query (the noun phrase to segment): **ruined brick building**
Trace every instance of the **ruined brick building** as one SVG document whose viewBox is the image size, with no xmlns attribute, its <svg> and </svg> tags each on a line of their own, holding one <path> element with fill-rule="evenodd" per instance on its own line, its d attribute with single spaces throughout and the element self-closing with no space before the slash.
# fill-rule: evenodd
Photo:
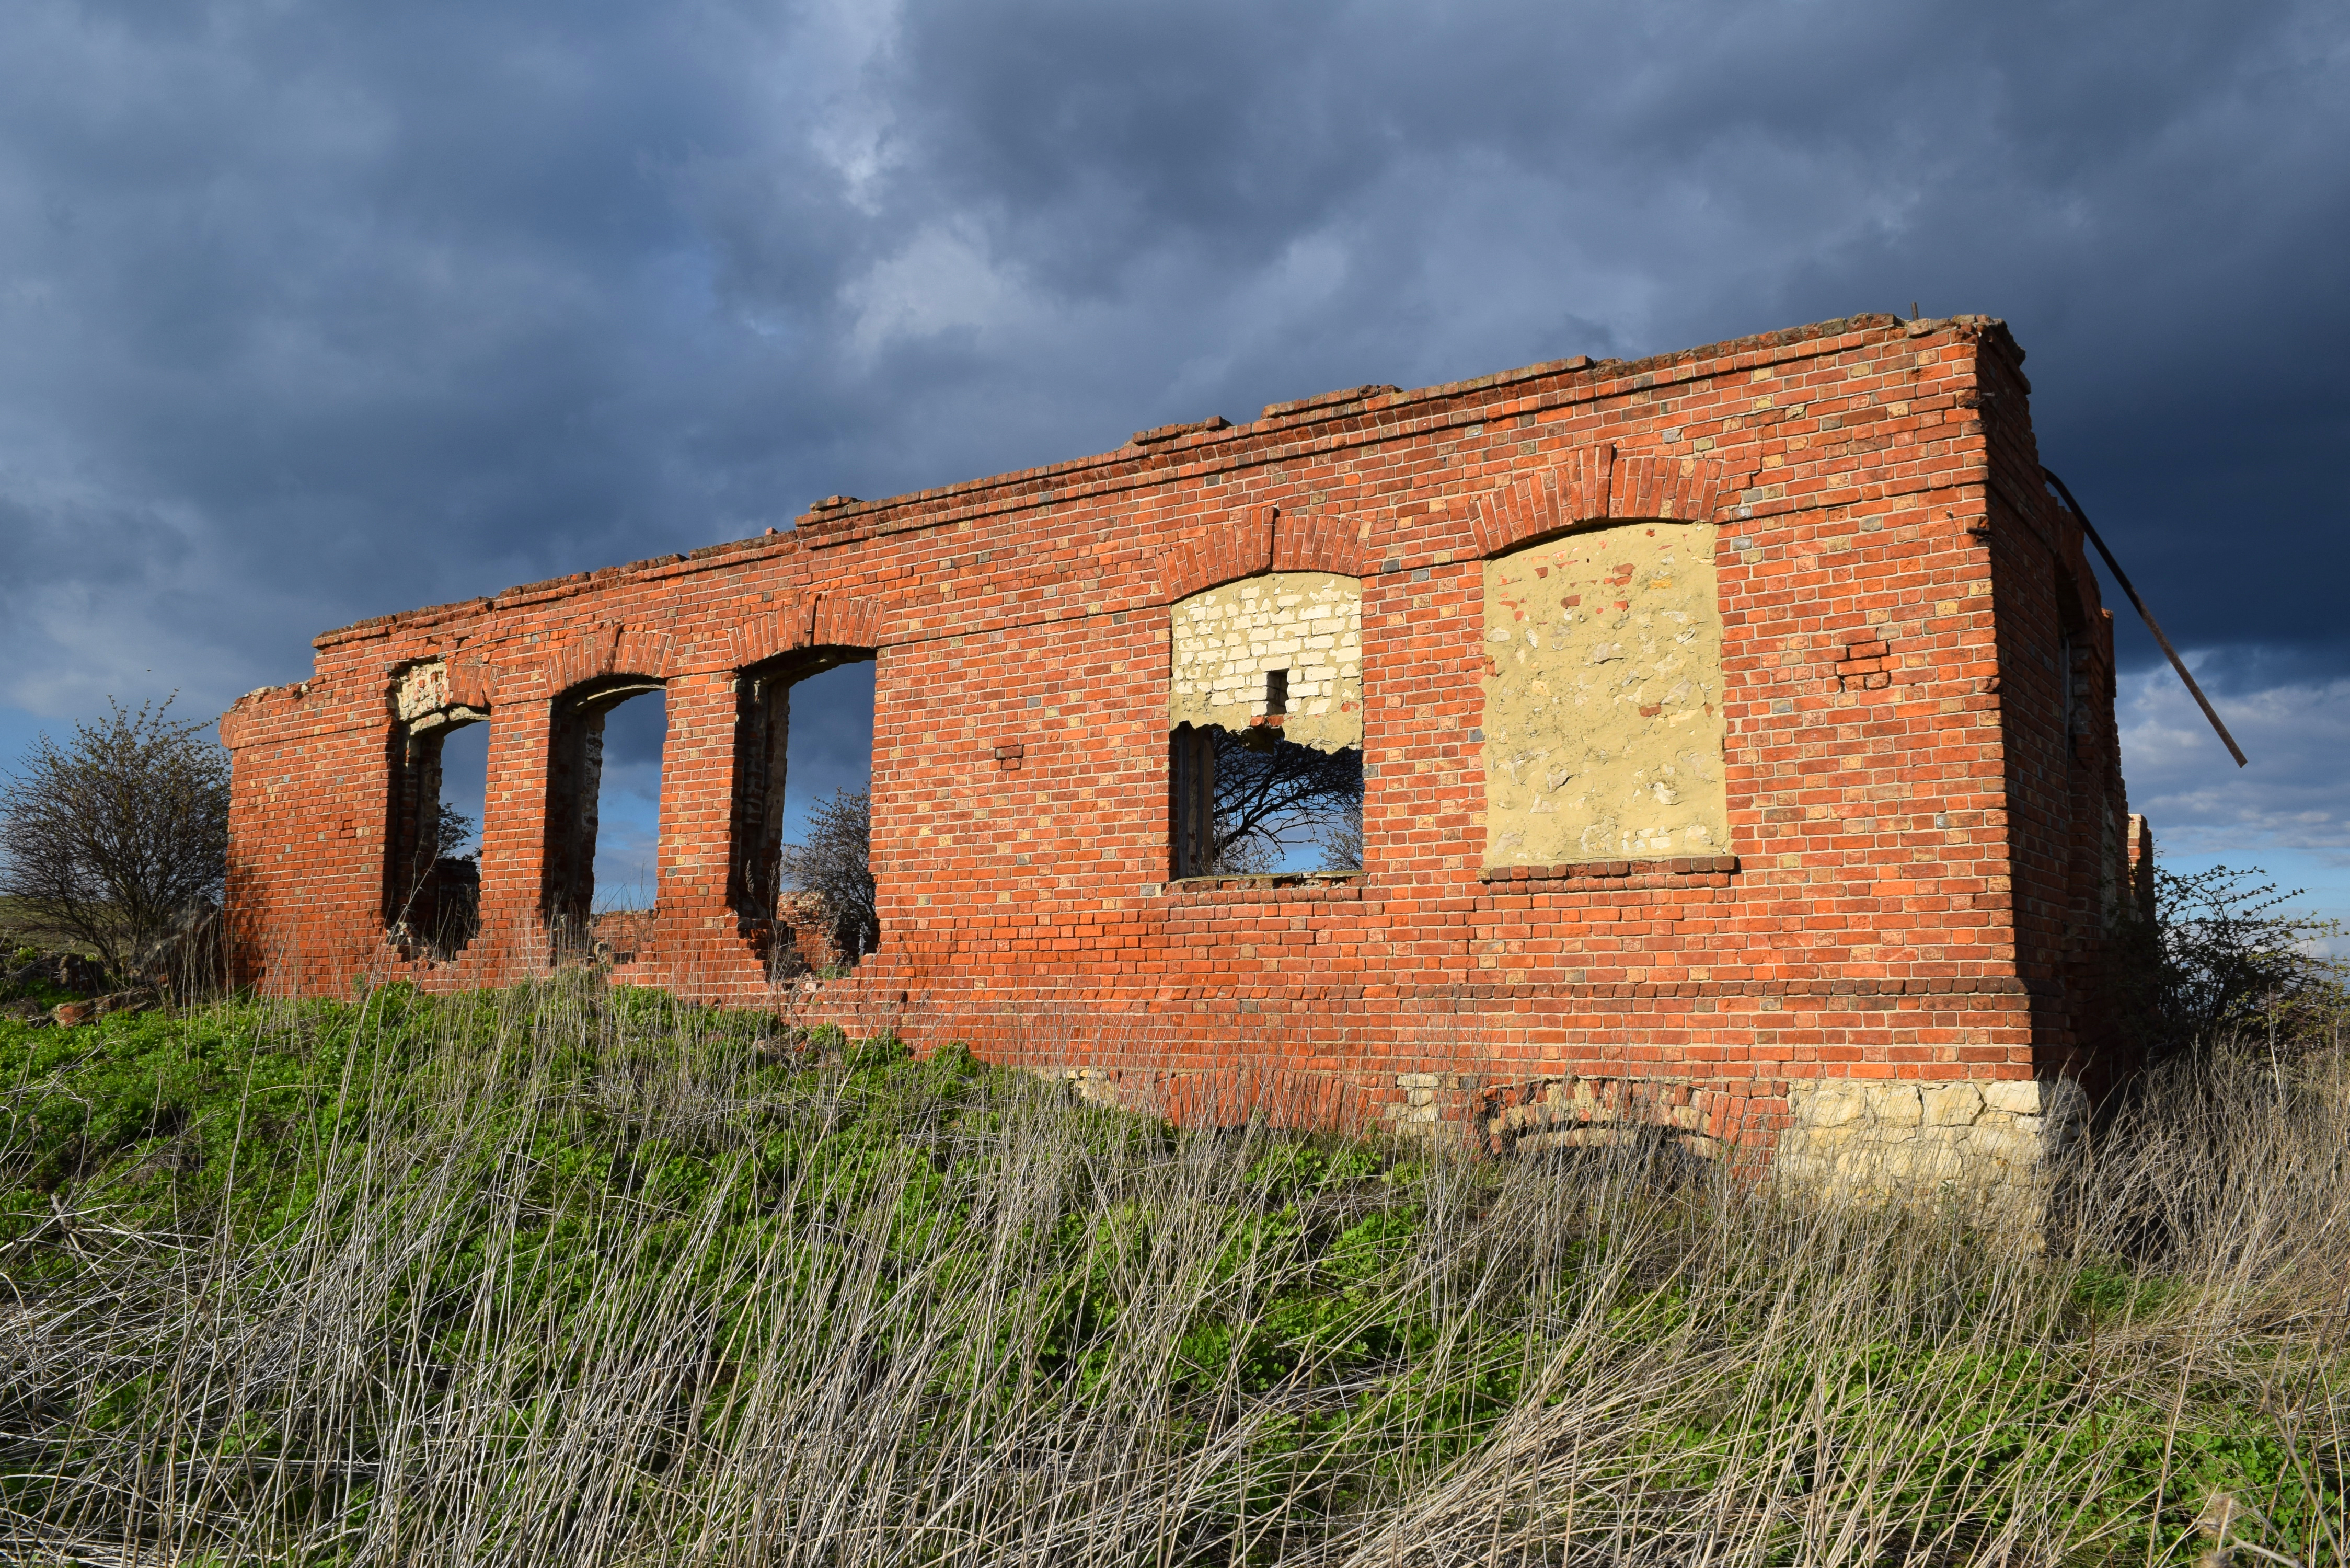
<svg viewBox="0 0 2350 1568">
<path fill-rule="evenodd" d="M 2004 1161 L 2031 1156 L 2054 1084 L 2113 1064 L 2097 1019 L 2105 945 L 2140 909 L 2150 847 L 2126 805 L 2113 714 L 2113 638 L 2073 519 L 2042 483 L 2019 348 L 2000 321 L 1862 316 L 1631 362 L 1568 359 L 1418 391 L 1367 386 L 1139 435 L 1116 452 L 874 503 L 835 497 L 784 532 L 362 622 L 320 637 L 310 678 L 243 698 L 221 722 L 236 781 L 229 910 L 244 981 L 311 993 L 393 975 L 438 990 L 505 982 L 573 958 L 593 899 L 594 804 L 603 712 L 656 686 L 667 701 L 657 900 L 607 952 L 613 978 L 739 1003 L 770 1002 L 793 933 L 776 866 L 791 686 L 844 660 L 875 660 L 872 854 L 882 938 L 845 979 L 791 981 L 794 1003 L 1060 1062 L 1111 1095 L 1128 1075 L 1207 1075 L 1263 1061 L 1499 1138 L 1569 1137 L 1627 1116 L 1821 1163 L 1860 1136 Z M 1207 733 L 1261 730 L 1362 757 L 1359 871 L 1221 876 L 1201 848 Z M 472 722 L 491 726 L 480 872 L 432 859 L 440 737 Z"/>
</svg>

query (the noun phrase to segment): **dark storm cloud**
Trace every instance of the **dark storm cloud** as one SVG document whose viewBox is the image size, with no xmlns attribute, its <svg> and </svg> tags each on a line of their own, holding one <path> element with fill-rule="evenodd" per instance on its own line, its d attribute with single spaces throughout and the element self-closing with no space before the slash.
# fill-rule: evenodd
<svg viewBox="0 0 2350 1568">
<path fill-rule="evenodd" d="M 63 5 L 25 0 L 0 17 L 0 729 L 180 685 L 209 711 L 248 686 L 303 674 L 315 631 L 361 616 L 758 531 L 835 490 L 873 496 L 1115 446 L 1131 429 L 1367 380 L 1427 383 L 1578 351 L 1631 356 L 1868 308 L 2002 314 L 2030 350 L 2041 443 L 2228 701 L 2286 711 L 2350 680 L 2350 636 L 2333 609 L 2344 506 L 2330 481 L 2350 404 L 2337 383 L 2350 312 L 2335 276 L 2350 230 L 2350 24 L 2337 5 Z M 2137 709 L 2148 775 L 2179 808 L 2290 839 L 2339 760 L 2299 742 L 2225 780 Z M 2134 673 L 2155 655 L 2126 628 Z"/>
</svg>

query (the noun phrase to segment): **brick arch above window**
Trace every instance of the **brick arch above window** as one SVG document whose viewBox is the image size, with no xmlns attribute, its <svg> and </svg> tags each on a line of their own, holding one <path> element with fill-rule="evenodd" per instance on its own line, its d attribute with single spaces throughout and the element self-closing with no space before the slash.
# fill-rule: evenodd
<svg viewBox="0 0 2350 1568">
<path fill-rule="evenodd" d="M 1328 514 L 1284 516 L 1277 521 L 1271 569 L 1277 572 L 1320 572 L 1360 577 L 1369 523 Z"/>
<path fill-rule="evenodd" d="M 816 594 L 789 597 L 738 622 L 704 644 L 693 662 L 700 668 L 743 670 L 786 653 L 811 647 L 879 648 L 882 635 L 880 607 L 875 600 L 838 594 Z"/>
<path fill-rule="evenodd" d="M 1596 443 L 1567 451 L 1554 466 L 1518 477 L 1477 499 L 1472 523 L 1480 556 L 1491 558 L 1529 544 L 1593 524 L 1637 518 L 1711 523 L 1721 499 L 1735 493 L 1743 475 L 1733 476 L 1720 460 L 1698 457 L 1619 455 L 1612 443 Z"/>
<path fill-rule="evenodd" d="M 600 622 L 567 637 L 546 654 L 539 664 L 547 693 L 559 694 L 584 684 L 621 674 L 641 676 L 662 681 L 680 672 L 672 639 L 667 635 L 631 628 L 619 622 Z"/>
<path fill-rule="evenodd" d="M 1268 572 L 1319 572 L 1359 577 L 1367 524 L 1331 514 L 1284 515 L 1276 505 L 1253 505 L 1203 527 L 1170 548 L 1160 566 L 1158 599 L 1169 605 L 1201 591 Z"/>
</svg>

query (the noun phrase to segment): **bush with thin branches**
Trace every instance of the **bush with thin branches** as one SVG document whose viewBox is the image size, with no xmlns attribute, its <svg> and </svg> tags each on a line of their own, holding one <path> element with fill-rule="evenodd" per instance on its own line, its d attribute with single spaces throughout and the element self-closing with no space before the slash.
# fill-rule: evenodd
<svg viewBox="0 0 2350 1568">
<path fill-rule="evenodd" d="M 2341 936 L 2340 923 L 2300 912 L 2300 890 L 2282 890 L 2261 872 L 2220 866 L 2180 874 L 2158 862 L 2154 867 L 2154 919 L 2126 921 L 2120 927 L 2114 1004 L 2126 1031 L 2143 1044 L 2149 1061 L 2219 1049 L 2242 1037 L 2332 1043 L 2345 1006 L 2344 964 L 2327 951 L 2331 940 Z"/>
<path fill-rule="evenodd" d="M 1269 871 L 1290 853 L 1309 844 L 1319 846 L 1326 869 L 1348 870 L 1361 867 L 1361 813 L 1364 795 L 1363 753 L 1358 747 L 1329 752 L 1280 739 L 1270 732 L 1239 732 L 1211 728 L 1215 762 L 1213 813 L 1214 864 L 1222 871 L 1244 874 Z"/>
<path fill-rule="evenodd" d="M 231 773 L 226 753 L 203 736 L 203 723 L 172 722 L 168 701 L 130 711 L 111 701 L 108 717 L 80 723 L 63 745 L 43 734 L 0 786 L 0 889 L 43 924 L 90 944 L 119 977 L 145 966 L 192 912 L 219 900 L 225 878 Z"/>
<path fill-rule="evenodd" d="M 840 791 L 811 806 L 801 841 L 784 847 L 784 871 L 797 890 L 815 895 L 825 909 L 834 949 L 851 965 L 879 946 L 877 887 L 870 867 L 871 803 L 869 791 Z"/>
</svg>

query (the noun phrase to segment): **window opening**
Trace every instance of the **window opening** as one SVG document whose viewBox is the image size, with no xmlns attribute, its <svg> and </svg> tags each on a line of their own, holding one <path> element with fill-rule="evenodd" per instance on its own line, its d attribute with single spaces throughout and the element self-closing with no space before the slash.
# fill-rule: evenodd
<svg viewBox="0 0 2350 1568">
<path fill-rule="evenodd" d="M 1361 869 L 1363 784 L 1359 580 L 1337 574 L 1265 573 L 1191 595 L 1170 607 L 1170 877 Z"/>
<path fill-rule="evenodd" d="M 666 692 L 657 690 L 617 703 L 607 711 L 596 810 L 593 909 L 598 914 L 651 910 L 657 902 L 660 815 L 666 730 Z"/>
<path fill-rule="evenodd" d="M 1284 739 L 1269 725 L 1243 731 L 1184 724 L 1171 737 L 1174 877 L 1359 871 L 1362 865 L 1363 756 L 1359 746 L 1327 752 Z"/>
<path fill-rule="evenodd" d="M 479 932 L 481 876 L 477 846 L 487 762 L 487 709 L 450 701 L 446 666 L 435 660 L 402 670 L 392 694 L 396 718 L 390 735 L 383 922 L 390 940 L 405 955 L 442 961 L 455 957 Z"/>
<path fill-rule="evenodd" d="M 442 732 L 439 802 L 440 847 L 436 868 L 434 946 L 443 957 L 454 957 L 479 933 L 486 818 L 485 805 L 491 726 L 485 722 L 454 718 Z"/>
<path fill-rule="evenodd" d="M 771 978 L 843 972 L 879 948 L 882 936 L 871 854 L 871 787 L 875 669 L 871 649 L 828 648 L 803 650 L 745 670 L 738 676 L 737 781 L 730 894 L 745 936 L 760 947 Z"/>
<path fill-rule="evenodd" d="M 667 728 L 662 682 L 644 677 L 618 677 L 571 693 L 556 704 L 549 757 L 543 909 L 559 946 L 587 949 L 600 942 L 617 956 L 636 950 L 644 919 L 657 903 L 660 763 Z M 649 704 L 631 700 L 655 695 Z"/>
</svg>

